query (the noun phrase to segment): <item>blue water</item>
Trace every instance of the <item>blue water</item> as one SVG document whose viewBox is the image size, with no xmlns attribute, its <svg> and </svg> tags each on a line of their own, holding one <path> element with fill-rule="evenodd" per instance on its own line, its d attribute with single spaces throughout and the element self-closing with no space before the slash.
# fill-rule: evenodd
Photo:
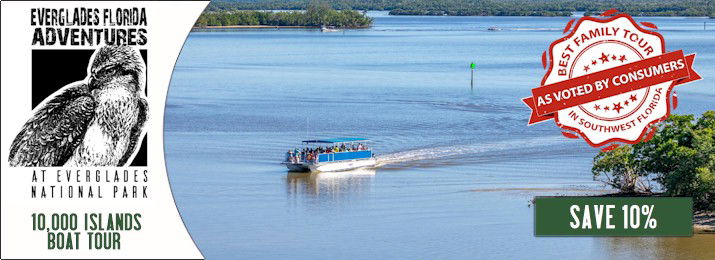
<svg viewBox="0 0 715 260">
<path fill-rule="evenodd" d="M 526 127 L 529 111 L 520 101 L 543 77 L 540 55 L 558 37 L 569 18 L 529 17 L 431 17 L 389 16 L 384 13 L 370 13 L 376 18 L 374 28 L 325 34 L 315 30 L 241 30 L 192 32 L 184 47 L 172 78 L 165 118 L 166 155 L 173 192 L 184 221 L 203 254 L 209 259 L 260 258 L 321 259 L 403 259 L 564 257 L 579 258 L 658 256 L 701 257 L 681 245 L 714 244 L 714 238 L 658 239 L 534 238 L 530 199 L 537 195 L 596 194 L 611 191 L 591 178 L 590 166 L 596 151 L 582 140 L 565 139 L 552 121 Z M 677 87 L 680 104 L 675 113 L 698 113 L 715 108 L 715 22 L 705 18 L 636 18 L 657 24 L 666 40 L 666 49 L 698 53 L 694 67 L 705 80 Z M 305 138 L 352 136 L 372 138 L 381 168 L 338 174 L 289 174 L 280 163 L 284 152 Z M 469 62 L 477 62 L 474 91 L 469 88 Z M 670 250 L 657 253 L 635 249 L 654 243 Z M 495 25 L 502 31 L 486 30 Z"/>
</svg>

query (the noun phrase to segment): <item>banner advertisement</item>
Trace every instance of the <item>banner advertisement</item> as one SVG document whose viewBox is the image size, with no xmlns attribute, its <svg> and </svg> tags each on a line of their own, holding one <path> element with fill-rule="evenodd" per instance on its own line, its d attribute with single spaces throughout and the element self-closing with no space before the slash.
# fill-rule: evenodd
<svg viewBox="0 0 715 260">
<path fill-rule="evenodd" d="M 662 259 L 715 259 L 715 2 L 707 0 L 666 1 L 434 0 L 248 0 L 48 1 L 12 0 L 0 2 L 0 259 Z"/>
</svg>

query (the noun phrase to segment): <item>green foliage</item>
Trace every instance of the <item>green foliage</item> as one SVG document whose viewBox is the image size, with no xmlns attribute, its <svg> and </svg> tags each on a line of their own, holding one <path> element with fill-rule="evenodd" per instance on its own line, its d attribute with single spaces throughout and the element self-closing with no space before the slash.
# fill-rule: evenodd
<svg viewBox="0 0 715 260">
<path fill-rule="evenodd" d="M 601 152 L 594 159 L 594 165 L 592 169 L 595 178 L 606 176 L 604 181 L 623 191 L 644 191 L 637 188 L 631 190 L 630 181 L 635 175 L 642 179 L 650 177 L 661 185 L 667 196 L 686 196 L 693 197 L 696 209 L 715 209 L 715 111 L 711 110 L 706 112 L 696 120 L 693 115 L 671 115 L 669 119 L 660 124 L 656 135 L 649 141 L 631 145 L 621 146 L 609 152 Z"/>
<path fill-rule="evenodd" d="M 333 9 L 326 2 L 312 2 L 305 12 L 299 11 L 282 11 L 278 12 L 268 11 L 242 11 L 236 10 L 206 11 L 200 15 L 195 24 L 196 27 L 211 26 L 250 25 L 289 26 L 331 26 L 343 28 L 363 28 L 371 26 L 372 22 L 371 18 L 360 12 L 351 10 L 345 10 L 337 11 Z"/>
<path fill-rule="evenodd" d="M 594 15 L 606 10 L 615 9 L 636 16 L 715 16 L 715 0 L 662 0 L 658 1 L 638 0 L 507 0 L 500 1 L 494 0 L 329 0 L 329 5 L 333 8 L 340 10 L 387 10 L 394 15 L 443 15 L 498 16 L 569 16 L 574 11 L 585 12 L 589 15 Z M 206 11 L 233 10 L 306 10 L 311 0 L 220 0 L 211 2 Z"/>
<path fill-rule="evenodd" d="M 608 152 L 600 152 L 594 159 L 594 163 L 592 169 L 594 179 L 601 178 L 602 181 L 614 188 L 618 189 L 623 193 L 650 193 L 653 187 L 648 183 L 647 174 L 643 169 L 643 165 L 635 153 L 632 146 L 623 146 Z"/>
<path fill-rule="evenodd" d="M 668 119 L 660 129 L 658 134 L 649 142 L 641 144 L 644 158 L 644 165 L 646 170 L 657 175 L 657 179 L 664 187 L 669 195 L 676 196 L 694 196 L 696 206 L 715 209 L 715 111 L 708 111 L 696 121 L 692 115 L 675 115 Z"/>
</svg>

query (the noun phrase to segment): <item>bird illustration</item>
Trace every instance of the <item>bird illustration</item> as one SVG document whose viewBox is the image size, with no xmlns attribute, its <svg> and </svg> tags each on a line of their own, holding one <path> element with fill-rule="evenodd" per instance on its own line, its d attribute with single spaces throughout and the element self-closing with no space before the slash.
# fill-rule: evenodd
<svg viewBox="0 0 715 260">
<path fill-rule="evenodd" d="M 12 143 L 8 161 L 12 166 L 123 166 L 131 162 L 141 141 L 145 135 L 144 126 L 148 118 L 148 108 L 145 93 L 146 66 L 138 50 L 128 46 L 103 46 L 93 53 L 87 69 L 87 77 L 83 80 L 68 84 L 44 100 L 35 110 L 33 115 L 25 124 Z"/>
</svg>

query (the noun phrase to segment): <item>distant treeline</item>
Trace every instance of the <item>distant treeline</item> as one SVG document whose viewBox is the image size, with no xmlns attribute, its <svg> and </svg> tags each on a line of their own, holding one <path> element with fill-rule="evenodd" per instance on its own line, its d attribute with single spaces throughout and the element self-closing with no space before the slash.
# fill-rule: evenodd
<svg viewBox="0 0 715 260">
<path fill-rule="evenodd" d="M 501 1 L 493 0 L 328 0 L 327 3 L 333 8 L 339 10 L 387 10 L 393 15 L 445 15 L 468 16 L 567 16 L 574 12 L 584 12 L 588 15 L 594 15 L 606 10 L 615 9 L 636 16 L 706 16 L 715 17 L 715 0 L 661 0 L 657 1 L 647 0 L 505 0 Z M 312 0 L 216 0 L 211 2 L 206 11 L 235 10 L 305 10 Z"/>
<path fill-rule="evenodd" d="M 333 9 L 326 3 L 313 2 L 306 7 L 305 11 L 248 11 L 232 9 L 221 9 L 209 8 L 201 14 L 194 26 L 200 27 L 209 26 L 256 25 L 285 26 L 307 26 L 312 27 L 327 26 L 341 28 L 364 28 L 372 25 L 372 19 L 361 12 L 350 10 L 342 10 L 338 11 Z"/>
</svg>

